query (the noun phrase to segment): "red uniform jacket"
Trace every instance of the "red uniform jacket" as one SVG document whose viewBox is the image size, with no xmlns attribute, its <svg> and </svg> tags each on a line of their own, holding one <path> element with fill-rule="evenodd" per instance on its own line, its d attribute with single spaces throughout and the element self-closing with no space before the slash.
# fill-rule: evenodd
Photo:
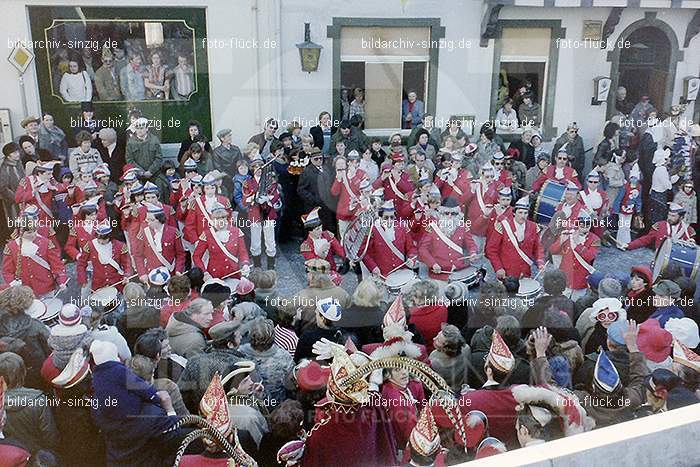
<svg viewBox="0 0 700 467">
<path fill-rule="evenodd" d="M 244 235 L 236 226 L 229 226 L 229 239 L 225 242 L 221 241 L 221 247 L 216 240 L 213 229 L 207 229 L 201 234 L 193 255 L 193 263 L 202 270 L 207 272 L 214 278 L 241 278 L 240 270 L 244 264 L 249 264 L 249 258 L 244 239 Z M 209 251 L 209 258 L 206 268 L 203 261 L 203 257 L 206 251 Z M 222 245 L 226 251 L 221 250 Z"/>
<path fill-rule="evenodd" d="M 583 198 L 586 197 L 592 192 L 587 188 L 581 192 L 579 198 L 586 208 L 591 214 L 595 213 L 595 214 L 599 219 L 602 213 L 607 213 L 609 205 L 609 199 L 606 192 L 600 189 L 596 190 L 601 197 L 602 202 L 600 206 L 594 209 L 593 206 L 589 206 Z"/>
<path fill-rule="evenodd" d="M 315 253 L 313 240 L 309 235 L 302 243 L 300 247 L 300 251 L 305 260 L 305 261 L 316 258 L 324 259 L 329 262 L 332 270 L 336 271 L 336 265 L 334 259 L 334 254 L 345 260 L 345 252 L 343 247 L 337 239 L 330 233 L 322 230 L 321 237 L 327 240 L 330 244 L 329 250 L 325 258 L 321 258 Z"/>
<path fill-rule="evenodd" d="M 462 249 L 461 253 L 449 246 L 438 234 L 434 226 L 438 223 L 433 223 L 428 229 L 421 239 L 419 247 L 419 259 L 429 267 L 429 276 L 434 279 L 446 281 L 450 273 L 468 267 L 470 263 L 462 257 L 469 256 L 476 253 L 476 245 L 469 231 L 463 226 L 458 226 L 449 238 L 455 244 Z M 432 270 L 432 266 L 437 263 L 441 268 L 442 272 L 436 275 Z"/>
<path fill-rule="evenodd" d="M 381 274 L 385 276 L 404 262 L 409 258 L 415 258 L 417 254 L 417 250 L 410 234 L 406 227 L 399 225 L 394 226 L 395 237 L 392 243 L 394 247 L 399 253 L 403 254 L 403 258 L 399 257 L 392 249 L 382 235 L 384 231 L 381 226 L 375 225 L 372 229 L 366 254 L 363 259 L 365 266 L 372 272 L 375 267 L 379 267 Z"/>
<path fill-rule="evenodd" d="M 636 239 L 629 244 L 628 249 L 630 250 L 639 248 L 643 246 L 649 246 L 655 241 L 655 248 L 658 250 L 666 238 L 671 237 L 677 240 L 689 241 L 695 238 L 695 230 L 683 221 L 679 224 L 676 235 L 672 235 L 672 229 L 667 221 L 661 221 L 652 225 L 650 231 L 646 234 Z"/>
<path fill-rule="evenodd" d="M 466 169 L 459 169 L 455 180 L 451 184 L 444 180 L 438 177 L 435 178 L 435 186 L 440 190 L 443 200 L 452 197 L 458 200 L 461 205 L 464 205 L 470 195 L 471 185 L 471 179 Z"/>
<path fill-rule="evenodd" d="M 60 251 L 51 241 L 44 237 L 37 235 L 33 242 L 38 246 L 37 257 L 43 260 L 43 265 L 29 257 L 21 257 L 21 270 L 19 278 L 23 284 L 30 287 L 37 296 L 45 295 L 67 281 L 65 270 Z M 8 284 L 14 280 L 18 265 L 19 249 L 19 239 L 7 242 L 3 254 L 2 272 L 4 280 Z"/>
<path fill-rule="evenodd" d="M 591 266 L 600 248 L 600 238 L 594 234 L 589 232 L 584 242 L 578 245 L 572 251 L 570 240 L 570 236 L 562 242 L 561 237 L 557 238 L 550 248 L 551 254 L 562 254 L 562 259 L 561 264 L 559 269 L 563 271 L 567 278 L 567 284 L 570 289 L 583 289 L 588 286 L 587 279 L 590 273 L 574 254 L 573 251 L 575 250 L 582 259 Z"/>
<path fill-rule="evenodd" d="M 401 217 L 406 211 L 406 205 L 410 205 L 412 192 L 414 187 L 406 173 L 402 172 L 399 180 L 395 182 L 396 190 L 392 187 L 392 182 L 390 182 L 391 176 L 385 180 L 381 180 L 381 174 L 373 183 L 373 189 L 384 188 L 384 200 L 387 201 L 392 200 L 396 209 L 397 217 Z"/>
<path fill-rule="evenodd" d="M 352 179 L 348 179 L 346 184 L 335 179 L 331 188 L 331 194 L 338 197 L 336 216 L 338 219 L 348 221 L 353 220 L 355 216 L 355 212 L 359 206 L 360 191 L 359 186 L 366 175 L 364 171 L 358 169 Z M 353 204 L 352 210 L 349 205 Z M 348 186 L 351 191 L 348 191 Z"/>
<path fill-rule="evenodd" d="M 485 252 L 495 271 L 504 268 L 507 276 L 518 277 L 531 277 L 531 266 L 521 257 L 506 231 L 503 222 L 505 222 L 510 226 L 513 237 L 517 240 L 515 221 L 513 217 L 499 221 L 495 226 L 487 239 Z M 544 265 L 544 255 L 536 224 L 530 220 L 526 220 L 524 240 L 518 243 L 521 250 L 528 257 L 538 266 Z"/>
<path fill-rule="evenodd" d="M 30 175 L 22 179 L 19 184 L 15 196 L 15 202 L 19 204 L 20 211 L 24 209 L 27 205 L 33 205 L 37 207 L 39 212 L 39 219 L 43 222 L 54 217 L 52 210 L 53 199 L 55 192 L 63 192 L 67 191 L 65 185 L 53 183 L 55 190 L 49 189 L 44 193 L 35 192 L 32 185 L 32 181 L 36 182 L 37 176 Z"/>
<path fill-rule="evenodd" d="M 111 242 L 112 252 L 112 258 L 117 265 L 122 269 L 121 274 L 112 264 L 101 264 L 99 258 L 97 251 L 94 247 L 94 243 L 98 240 L 90 241 L 82 247 L 82 252 L 79 257 L 77 263 L 77 278 L 78 282 L 81 286 L 85 284 L 87 279 L 87 266 L 90 261 L 93 266 L 93 272 L 91 289 L 96 290 L 103 287 L 111 285 L 122 291 L 124 284 L 116 284 L 131 275 L 131 260 L 129 256 L 129 251 L 126 244 L 112 238 Z"/>
<path fill-rule="evenodd" d="M 164 225 L 161 241 L 162 249 L 161 254 L 167 262 L 175 264 L 174 269 L 170 271 L 172 275 L 173 271 L 184 272 L 185 262 L 185 255 L 180 232 L 171 226 Z M 136 265 L 137 273 L 141 276 L 147 274 L 154 269 L 162 266 L 169 267 L 159 260 L 149 243 L 145 232 L 147 228 L 151 232 L 150 227 L 146 227 L 137 234 L 135 244 L 131 247 L 134 248 L 133 255 Z M 155 242 L 155 234 L 153 238 Z"/>
<path fill-rule="evenodd" d="M 480 198 L 485 208 L 488 208 L 488 205 L 496 205 L 498 198 L 497 183 L 491 182 L 484 191 L 483 183 L 472 183 L 471 188 L 468 193 L 468 204 L 467 217 L 470 222 L 470 230 L 473 236 L 486 237 L 489 224 L 489 218 L 493 210 L 486 215 L 479 201 Z"/>
<path fill-rule="evenodd" d="M 279 205 L 280 195 L 277 182 L 271 183 L 266 194 L 272 198 L 261 205 L 254 199 L 259 187 L 259 181 L 253 177 L 249 177 L 244 183 L 242 188 L 243 194 L 243 203 L 248 209 L 248 220 L 251 222 L 261 222 L 265 220 L 274 220 L 278 217 L 274 206 Z"/>
<path fill-rule="evenodd" d="M 206 208 L 206 197 L 204 194 L 189 202 L 185 223 L 184 234 L 184 238 L 189 242 L 194 244 L 204 230 L 208 229 L 209 225 L 209 213 L 205 212 Z M 224 205 L 231 215 L 231 203 L 227 198 L 221 195 L 216 195 L 217 201 Z"/>
<path fill-rule="evenodd" d="M 166 218 L 166 224 L 171 226 L 177 228 L 177 222 L 174 208 L 170 205 L 158 202 L 157 205 L 163 208 L 164 213 Z M 142 226 L 146 226 L 146 219 L 148 207 L 144 203 L 144 205 L 139 206 L 138 211 L 137 223 Z"/>
<path fill-rule="evenodd" d="M 540 190 L 544 183 L 548 180 L 552 180 L 564 185 L 565 185 L 570 181 L 576 184 L 579 188 L 582 188 L 577 176 L 577 172 L 571 167 L 564 167 L 563 172 L 563 178 L 557 178 L 556 173 L 556 168 L 554 165 L 550 165 L 535 181 L 532 186 L 532 191 L 535 192 Z"/>
<path fill-rule="evenodd" d="M 65 249 L 66 254 L 74 261 L 77 259 L 79 254 L 85 245 L 89 243 L 95 236 L 95 230 L 88 232 L 85 228 L 83 222 L 77 218 L 74 218 L 75 224 L 69 230 L 69 234 L 66 242 Z"/>
<path fill-rule="evenodd" d="M 582 209 L 584 209 L 587 211 L 585 204 L 579 199 L 577 199 L 576 203 L 572 206 L 571 211 L 568 217 L 563 218 L 562 221 L 566 220 L 566 225 L 562 224 L 563 225 L 559 226 L 565 229 L 569 229 L 574 228 L 576 220 Z M 555 213 L 562 211 L 565 204 L 565 202 L 561 202 L 557 207 Z M 555 223 L 557 222 L 555 219 Z"/>
</svg>

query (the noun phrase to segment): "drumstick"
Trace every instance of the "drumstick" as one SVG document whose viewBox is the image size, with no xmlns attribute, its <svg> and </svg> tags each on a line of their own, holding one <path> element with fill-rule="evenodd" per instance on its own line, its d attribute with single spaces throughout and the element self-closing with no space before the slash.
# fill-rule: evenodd
<svg viewBox="0 0 700 467">
<path fill-rule="evenodd" d="M 609 233 L 611 232 L 606 232 L 604 235 L 606 239 L 613 241 L 620 250 L 623 250 L 623 244 L 621 243 L 615 238 Z"/>
<path fill-rule="evenodd" d="M 550 260 L 547 260 L 544 264 L 542 268 L 542 270 L 541 268 L 533 279 L 536 280 L 537 280 L 540 275 L 545 269 L 548 264 L 549 264 Z"/>
<path fill-rule="evenodd" d="M 59 288 L 54 294 L 52 297 L 52 298 L 56 298 L 58 294 L 59 294 L 63 291 L 67 289 L 65 288 L 61 289 L 59 285 Z M 66 286 L 67 284 L 70 280 L 70 278 L 68 278 L 65 283 L 61 285 Z"/>
<path fill-rule="evenodd" d="M 124 281 L 128 281 L 134 278 L 138 277 L 138 273 L 127 278 L 123 279 L 120 281 L 102 287 L 113 287 Z M 94 292 L 99 289 L 91 289 L 91 293 L 95 293 Z"/>
<path fill-rule="evenodd" d="M 387 276 L 391 274 L 401 268 L 408 263 L 408 260 L 407 260 L 402 263 L 387 273 Z"/>
</svg>

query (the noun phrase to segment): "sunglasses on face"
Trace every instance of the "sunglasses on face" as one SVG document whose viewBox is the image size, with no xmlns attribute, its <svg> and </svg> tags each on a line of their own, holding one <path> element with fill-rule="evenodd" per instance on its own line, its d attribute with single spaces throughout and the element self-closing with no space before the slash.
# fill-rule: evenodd
<svg viewBox="0 0 700 467">
<path fill-rule="evenodd" d="M 599 181 L 597 181 L 589 180 L 588 183 L 593 184 L 599 184 Z"/>
<path fill-rule="evenodd" d="M 596 316 L 597 321 L 601 321 L 601 322 L 605 321 L 612 322 L 617 320 L 619 316 L 618 312 L 611 311 L 601 310 Z"/>
<path fill-rule="evenodd" d="M 496 166 L 503 166 L 503 162 L 494 162 L 493 165 Z"/>
<path fill-rule="evenodd" d="M 557 160 L 562 161 L 568 161 L 568 157 L 557 157 Z"/>
</svg>

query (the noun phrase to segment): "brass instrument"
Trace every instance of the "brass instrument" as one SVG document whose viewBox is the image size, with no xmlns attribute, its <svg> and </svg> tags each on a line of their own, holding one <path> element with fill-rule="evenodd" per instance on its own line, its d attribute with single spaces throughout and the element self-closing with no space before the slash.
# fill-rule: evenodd
<svg viewBox="0 0 700 467">
<path fill-rule="evenodd" d="M 265 163 L 260 167 L 261 175 L 257 191 L 255 195 L 255 202 L 259 204 L 265 203 L 260 201 L 263 196 L 272 195 L 270 191 L 273 185 L 276 181 L 276 174 L 274 173 L 274 169 L 272 165 L 275 159 L 271 158 L 270 160 Z"/>
</svg>

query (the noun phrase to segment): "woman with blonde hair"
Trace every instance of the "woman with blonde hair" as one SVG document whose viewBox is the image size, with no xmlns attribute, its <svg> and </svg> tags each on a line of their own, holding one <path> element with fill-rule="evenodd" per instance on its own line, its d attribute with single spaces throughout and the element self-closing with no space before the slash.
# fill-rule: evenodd
<svg viewBox="0 0 700 467">
<path fill-rule="evenodd" d="M 377 339 L 381 340 L 381 335 L 378 330 L 386 310 L 386 306 L 382 302 L 383 292 L 374 279 L 369 278 L 360 282 L 353 293 L 351 305 L 344 310 L 341 318 L 336 325 L 356 335 L 361 345 L 369 343 Z"/>
</svg>

